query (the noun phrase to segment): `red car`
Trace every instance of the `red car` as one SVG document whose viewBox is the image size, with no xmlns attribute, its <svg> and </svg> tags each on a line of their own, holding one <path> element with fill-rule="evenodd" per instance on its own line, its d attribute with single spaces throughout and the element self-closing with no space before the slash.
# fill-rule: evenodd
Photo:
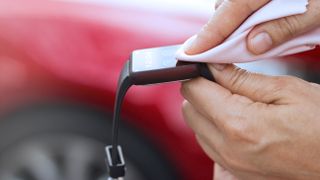
<svg viewBox="0 0 320 180">
<path fill-rule="evenodd" d="M 106 178 L 104 145 L 110 144 L 111 134 L 111 117 L 118 77 L 122 66 L 133 50 L 137 49 L 182 43 L 187 38 L 198 31 L 210 15 L 212 6 L 210 1 L 186 1 L 133 0 L 105 1 L 29 0 L 2 0 L 0 4 L 0 107 L 1 111 L 0 134 L 0 179 L 53 180 L 59 179 L 74 180 L 92 180 Z M 182 99 L 179 93 L 179 83 L 174 83 L 145 87 L 133 87 L 126 96 L 122 113 L 123 120 L 120 131 L 120 143 L 123 147 L 128 167 L 126 179 L 167 180 L 173 179 L 196 180 L 212 179 L 212 163 L 198 146 L 191 130 L 185 125 L 180 111 Z M 312 55 L 304 53 L 291 59 L 312 59 L 308 61 L 291 61 L 289 66 L 285 61 L 266 61 L 241 65 L 248 69 L 269 74 L 292 74 L 318 81 L 319 75 L 318 54 L 315 50 Z M 307 71 L 303 68 L 311 64 L 313 68 Z"/>
</svg>

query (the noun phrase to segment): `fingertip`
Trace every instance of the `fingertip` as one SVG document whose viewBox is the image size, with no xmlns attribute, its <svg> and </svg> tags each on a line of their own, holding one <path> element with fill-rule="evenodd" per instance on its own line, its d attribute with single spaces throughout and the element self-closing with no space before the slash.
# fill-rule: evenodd
<svg viewBox="0 0 320 180">
<path fill-rule="evenodd" d="M 186 45 L 185 49 L 185 53 L 188 55 L 193 55 L 201 53 L 205 51 L 207 49 L 205 49 L 207 45 L 205 44 L 207 44 L 207 40 L 206 40 L 198 35 L 197 35 L 195 39 L 193 41 Z"/>
<path fill-rule="evenodd" d="M 200 31 L 197 34 L 193 40 L 186 45 L 185 49 L 185 53 L 189 55 L 193 55 L 202 53 L 214 47 L 219 44 L 225 39 L 226 35 L 222 35 L 221 31 L 218 30 L 219 27 L 216 26 L 216 24 L 213 19 L 210 19 L 208 23 L 204 25 Z"/>
<path fill-rule="evenodd" d="M 194 41 L 186 45 L 184 51 L 185 49 L 185 54 L 189 55 L 193 55 L 198 53 L 196 52 L 200 50 L 197 50 L 197 47 L 194 46 Z"/>
</svg>

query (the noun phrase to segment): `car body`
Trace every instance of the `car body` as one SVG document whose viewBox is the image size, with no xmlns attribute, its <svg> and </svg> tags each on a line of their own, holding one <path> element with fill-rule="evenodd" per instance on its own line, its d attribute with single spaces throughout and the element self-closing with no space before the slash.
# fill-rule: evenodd
<svg viewBox="0 0 320 180">
<path fill-rule="evenodd" d="M 169 45 L 179 44 L 192 35 L 205 23 L 211 12 L 203 12 L 209 9 L 207 1 L 203 1 L 200 8 L 195 8 L 196 2 L 188 2 L 184 7 L 181 1 L 165 5 L 160 2 L 152 3 L 140 0 L 140 4 L 126 1 L 119 3 L 112 1 L 49 1 L 45 0 L 13 1 L 0 1 L 0 104 L 2 114 L 39 102 L 48 102 L 65 101 L 97 107 L 111 113 L 113 106 L 117 84 L 117 80 L 122 67 L 132 51 L 136 49 Z M 172 83 L 153 86 L 134 87 L 130 89 L 125 99 L 122 116 L 125 123 L 136 130 L 163 154 L 163 158 L 173 166 L 180 179 L 191 180 L 212 178 L 213 163 L 203 152 L 197 144 L 194 135 L 184 122 L 181 113 L 181 104 L 183 99 L 179 93 L 180 83 Z M 308 58 L 310 54 L 303 54 L 298 57 Z M 318 53 L 314 52 L 313 57 L 319 57 Z M 301 62 L 296 63 L 299 67 Z M 315 72 L 319 69 L 315 68 Z"/>
</svg>

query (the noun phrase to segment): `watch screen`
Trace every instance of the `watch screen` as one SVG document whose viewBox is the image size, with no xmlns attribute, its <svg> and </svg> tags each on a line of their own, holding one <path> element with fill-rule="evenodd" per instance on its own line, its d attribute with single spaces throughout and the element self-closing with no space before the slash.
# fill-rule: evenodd
<svg viewBox="0 0 320 180">
<path fill-rule="evenodd" d="M 131 58 L 132 64 L 131 68 L 132 72 L 136 72 L 147 71 L 156 70 L 175 67 L 177 63 L 177 61 L 175 57 L 175 54 L 180 47 L 180 45 L 176 45 L 178 46 L 169 46 L 157 48 L 153 48 L 147 49 L 137 50 L 132 53 L 132 57 Z"/>
</svg>

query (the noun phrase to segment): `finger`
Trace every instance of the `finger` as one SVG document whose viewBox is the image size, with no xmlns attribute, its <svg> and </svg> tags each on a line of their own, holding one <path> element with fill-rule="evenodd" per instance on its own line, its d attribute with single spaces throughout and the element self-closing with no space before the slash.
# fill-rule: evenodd
<svg viewBox="0 0 320 180">
<path fill-rule="evenodd" d="M 202 137 L 202 138 L 206 139 L 207 142 L 210 142 L 210 145 L 215 149 L 219 148 L 223 142 L 222 141 L 222 136 L 221 134 L 213 122 L 207 119 L 203 116 L 194 108 L 192 106 L 189 102 L 185 101 L 183 103 L 183 112 L 184 120 L 185 118 L 187 124 L 197 135 Z"/>
<path fill-rule="evenodd" d="M 225 0 L 217 0 L 215 3 L 215 9 L 218 9 L 223 2 Z"/>
<path fill-rule="evenodd" d="M 222 2 L 220 6 L 208 22 L 201 30 L 197 35 L 196 39 L 194 41 L 186 50 L 186 54 L 195 54 L 203 52 L 219 44 L 225 40 L 237 27 L 239 27 L 242 22 L 255 11 L 271 0 L 232 0 L 227 0 Z"/>
<path fill-rule="evenodd" d="M 236 180 L 238 179 L 234 176 L 227 170 L 221 166 L 217 163 L 215 163 L 214 166 L 214 180 Z"/>
<path fill-rule="evenodd" d="M 226 165 L 226 164 L 217 151 L 214 150 L 216 149 L 213 149 L 210 145 L 206 143 L 206 141 L 202 139 L 203 138 L 197 135 L 195 136 L 198 143 L 202 149 L 209 158 L 215 162 L 218 162 L 220 164 Z"/>
<path fill-rule="evenodd" d="M 229 170 L 227 164 L 225 161 L 220 155 L 218 152 L 211 148 L 209 144 L 199 136 L 196 135 L 196 138 L 199 144 L 203 150 L 209 157 L 211 159 L 215 162 L 214 167 L 214 176 L 214 180 L 239 180 L 229 172 L 232 170 L 229 167 Z M 219 170 L 219 173 L 215 173 L 218 172 L 215 170 L 216 168 L 216 164 L 220 164 L 221 169 L 217 169 Z M 221 165 L 222 166 L 225 167 L 225 170 L 224 167 L 222 172 L 223 173 L 220 173 L 222 169 Z M 219 178 L 215 178 L 218 176 L 219 174 Z"/>
<path fill-rule="evenodd" d="M 252 102 L 251 100 L 245 97 L 237 95 L 234 95 L 228 90 L 215 83 L 209 81 L 203 78 L 198 78 L 183 83 L 181 88 L 181 92 L 184 97 L 195 109 L 209 120 L 213 122 L 220 131 L 225 131 L 226 123 L 227 123 L 240 118 L 243 119 L 247 119 L 244 117 L 240 117 L 244 111 Z"/>
<path fill-rule="evenodd" d="M 221 158 L 217 150 L 222 150 L 221 146 L 223 142 L 223 140 L 220 132 L 219 131 L 212 122 L 208 120 L 193 108 L 191 104 L 184 100 L 183 105 L 183 112 L 184 118 L 189 127 L 195 132 L 196 136 L 196 138 L 199 144 L 203 149 L 208 156 L 213 160 L 215 160 L 221 163 L 224 163 Z"/>
<path fill-rule="evenodd" d="M 247 41 L 247 45 L 249 50 L 254 54 L 262 54 L 279 45 L 289 40 L 294 37 L 295 37 L 316 27 L 320 24 L 319 17 L 320 19 L 320 13 L 319 11 L 320 7 L 320 3 L 316 0 L 310 0 L 309 5 L 309 9 L 305 14 L 292 16 L 287 17 L 276 20 L 271 21 L 261 24 L 257 26 L 252 30 L 248 36 Z"/>
<path fill-rule="evenodd" d="M 313 87 L 320 88 L 320 85 L 316 83 L 310 83 Z"/>
<path fill-rule="evenodd" d="M 239 68 L 232 64 L 228 65 L 216 64 L 214 65 L 209 65 L 212 73 L 216 80 L 219 84 L 227 89 L 232 93 L 247 97 L 253 101 L 258 102 L 269 104 L 278 100 L 283 96 L 280 93 L 282 89 L 286 84 L 285 80 L 278 77 L 273 77 L 255 73 L 251 73 L 245 70 Z"/>
</svg>

